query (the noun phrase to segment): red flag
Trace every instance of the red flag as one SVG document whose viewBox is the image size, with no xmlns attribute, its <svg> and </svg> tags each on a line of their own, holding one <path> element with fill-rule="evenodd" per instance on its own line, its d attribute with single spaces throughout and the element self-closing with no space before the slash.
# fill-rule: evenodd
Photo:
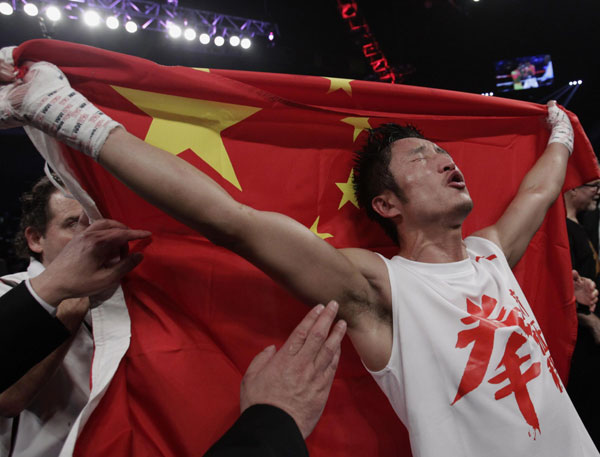
<svg viewBox="0 0 600 457">
<path fill-rule="evenodd" d="M 380 229 L 358 209 L 351 191 L 352 153 L 364 139 L 364 129 L 388 122 L 413 123 L 430 139 L 449 151 L 463 172 L 476 207 L 463 226 L 465 235 L 495 222 L 515 194 L 521 180 L 546 146 L 549 134 L 543 125 L 547 109 L 536 104 L 433 89 L 331 78 L 161 66 L 142 59 L 70 43 L 36 40 L 21 45 L 14 54 L 18 64 L 28 60 L 48 60 L 62 68 L 74 88 L 138 137 L 180 156 L 216 180 L 236 199 L 255 208 L 286 213 L 314 231 L 335 247 L 364 247 L 392 256 L 396 250 Z M 140 199 L 88 158 L 67 149 L 64 155 L 73 173 L 98 206 L 103 215 L 153 232 L 153 243 L 145 249 L 145 261 L 124 280 L 123 288 L 131 322 L 131 343 L 107 389 L 80 434 L 74 454 L 84 456 L 200 456 L 233 422 L 239 413 L 239 382 L 252 357 L 270 343 L 281 344 L 307 309 L 247 262 L 220 248 Z M 323 417 L 308 441 L 310 456 L 390 456 L 410 454 L 407 433 L 348 342 L 344 343 L 340 367 Z M 554 205 L 515 272 L 545 334 L 558 371 L 565 380 L 576 331 L 576 324 L 564 210 L 561 199 Z M 570 114 L 577 138 L 564 189 L 598 177 L 591 147 L 576 117 Z M 95 333 L 104 331 L 94 321 Z"/>
</svg>

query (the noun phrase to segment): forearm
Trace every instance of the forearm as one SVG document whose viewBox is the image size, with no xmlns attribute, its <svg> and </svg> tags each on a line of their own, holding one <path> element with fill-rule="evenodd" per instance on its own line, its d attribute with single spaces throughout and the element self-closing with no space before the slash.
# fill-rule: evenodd
<svg viewBox="0 0 600 457">
<path fill-rule="evenodd" d="M 561 192 L 565 177 L 569 155 L 569 151 L 563 144 L 557 143 L 551 143 L 526 175 L 521 184 L 517 195 L 528 193 L 534 194 L 538 196 L 538 203 L 543 204 L 548 207 L 554 202 Z"/>
<path fill-rule="evenodd" d="M 210 178 L 186 162 L 133 136 L 123 129 L 119 128 L 112 131 L 100 152 L 98 162 L 127 186 L 143 198 L 181 222 L 196 230 L 217 244 L 222 244 L 230 235 L 231 226 L 230 219 L 241 205 L 233 200 L 226 191 Z"/>
</svg>

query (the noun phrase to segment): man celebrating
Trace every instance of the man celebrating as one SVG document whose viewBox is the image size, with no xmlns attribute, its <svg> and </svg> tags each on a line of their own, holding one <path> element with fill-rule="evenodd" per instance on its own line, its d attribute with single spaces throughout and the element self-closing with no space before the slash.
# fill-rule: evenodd
<svg viewBox="0 0 600 457">
<path fill-rule="evenodd" d="M 7 419 L 0 419 L 1 433 L 1 447 L 3 455 L 20 456 L 38 456 L 57 455 L 74 421 L 87 401 L 89 394 L 89 382 L 93 344 L 91 321 L 88 311 L 90 304 L 88 296 L 114 285 L 126 273 L 136 266 L 141 259 L 140 253 L 132 254 L 118 261 L 120 250 L 126 247 L 127 241 L 149 236 L 148 232 L 128 229 L 118 222 L 106 220 L 96 222 L 84 231 L 80 222 L 82 207 L 77 201 L 62 194 L 45 176 L 22 199 L 21 231 L 17 238 L 17 247 L 23 256 L 32 257 L 27 271 L 0 278 L 0 295 L 21 287 L 20 283 L 24 281 L 31 292 L 51 314 L 55 314 L 59 322 L 49 324 L 63 328 L 63 332 L 72 336 L 0 394 L 0 413 Z M 21 364 L 30 349 L 37 351 L 41 349 L 19 341 L 23 339 L 35 340 L 39 335 L 21 335 L 22 331 L 17 330 L 12 341 L 4 331 L 2 337 L 4 351 L 13 353 L 3 369 L 9 372 L 15 368 L 11 364 Z M 41 333 L 44 328 L 34 326 L 36 333 Z"/>
<path fill-rule="evenodd" d="M 88 154 L 137 193 L 212 240 L 244 257 L 311 304 L 335 299 L 340 305 L 340 317 L 347 321 L 351 341 L 409 431 L 414 456 L 453 455 L 598 455 L 560 382 L 538 324 L 510 269 L 517 263 L 561 189 L 574 137 L 567 115 L 551 102 L 548 119 L 552 129 L 547 149 L 525 177 L 516 196 L 497 222 L 463 241 L 460 227 L 473 205 L 463 177 L 448 153 L 411 128 L 388 124 L 373 130 L 368 143 L 357 157 L 356 186 L 358 199 L 371 216 L 381 221 L 399 245 L 398 255 L 390 261 L 363 249 L 335 250 L 301 225 L 283 215 L 255 210 L 236 202 L 212 180 L 183 161 L 132 136 L 70 88 L 61 72 L 46 63 L 34 63 L 23 83 L 15 82 L 0 93 L 0 125 L 10 126 L 27 123 Z"/>
</svg>

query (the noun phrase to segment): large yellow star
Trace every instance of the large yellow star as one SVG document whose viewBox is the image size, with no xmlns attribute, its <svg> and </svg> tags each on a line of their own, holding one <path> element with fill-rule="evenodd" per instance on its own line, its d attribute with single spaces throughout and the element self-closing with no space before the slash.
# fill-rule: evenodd
<svg viewBox="0 0 600 457">
<path fill-rule="evenodd" d="M 318 216 L 315 221 L 310 228 L 311 229 L 309 230 L 322 239 L 333 237 L 333 235 L 328 233 L 319 233 L 318 230 L 318 225 L 320 217 L 321 216 Z"/>
<path fill-rule="evenodd" d="M 141 110 L 153 118 L 145 139 L 146 142 L 176 155 L 186 150 L 190 149 L 221 175 L 225 179 L 241 191 L 241 187 L 222 140 L 221 132 L 257 112 L 260 108 L 169 95 L 113 86 L 116 91 L 131 102 Z"/>
<path fill-rule="evenodd" d="M 347 95 L 352 96 L 352 89 L 349 83 L 353 80 L 348 79 L 338 78 L 326 77 L 330 82 L 330 87 L 327 93 L 330 93 L 340 89 L 342 89 Z"/>
<path fill-rule="evenodd" d="M 353 169 L 352 169 L 349 176 L 348 180 L 344 183 L 337 183 L 336 181 L 336 185 L 343 193 L 342 198 L 339 205 L 338 210 L 342 208 L 347 202 L 351 202 L 356 208 L 360 208 L 358 202 L 356 198 L 353 186 Z"/>
<path fill-rule="evenodd" d="M 360 117 L 348 117 L 341 120 L 343 122 L 354 126 L 353 138 L 353 142 L 357 140 L 358 135 L 365 129 L 370 129 L 371 127 L 368 121 L 370 118 Z"/>
</svg>

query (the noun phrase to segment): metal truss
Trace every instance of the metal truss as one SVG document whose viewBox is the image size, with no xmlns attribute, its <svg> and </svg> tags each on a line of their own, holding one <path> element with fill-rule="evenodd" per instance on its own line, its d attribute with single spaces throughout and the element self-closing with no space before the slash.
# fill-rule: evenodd
<svg viewBox="0 0 600 457">
<path fill-rule="evenodd" d="M 9 0 L 15 10 L 22 10 L 25 3 L 35 3 L 42 12 L 49 6 L 53 5 L 63 9 L 65 15 L 74 20 L 80 19 L 86 10 L 93 9 L 100 13 L 108 13 L 117 17 L 122 21 L 129 20 L 135 21 L 141 29 L 159 32 L 167 32 L 168 27 L 172 24 L 193 28 L 199 33 L 207 33 L 211 36 L 220 35 L 225 37 L 235 35 L 252 38 L 256 36 L 263 36 L 272 39 L 280 34 L 276 24 L 264 21 L 178 6 L 178 0 L 165 0 L 161 1 L 143 0 L 73 0 L 69 1 L 51 0 Z"/>
</svg>

